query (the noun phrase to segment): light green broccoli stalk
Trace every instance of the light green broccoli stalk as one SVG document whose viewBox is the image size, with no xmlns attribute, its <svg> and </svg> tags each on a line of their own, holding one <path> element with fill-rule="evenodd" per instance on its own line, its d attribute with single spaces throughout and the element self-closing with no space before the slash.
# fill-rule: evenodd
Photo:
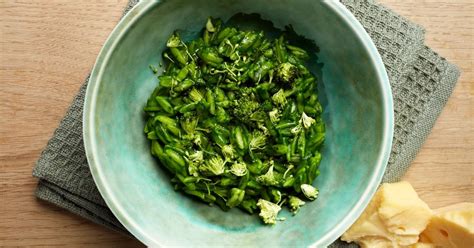
<svg viewBox="0 0 474 248">
<path fill-rule="evenodd" d="M 300 207 L 304 205 L 305 203 L 304 201 L 299 198 L 295 196 L 289 196 L 288 205 L 289 203 L 290 211 L 294 214 L 296 214 Z"/>
<path fill-rule="evenodd" d="M 248 173 L 247 166 L 244 162 L 234 162 L 231 167 L 230 170 L 230 172 L 236 176 L 240 176 L 239 177 L 246 175 Z"/>
<path fill-rule="evenodd" d="M 227 201 L 226 205 L 231 208 L 238 206 L 243 200 L 245 195 L 245 191 L 241 189 L 237 188 L 232 188 L 230 192 L 230 196 L 228 201 Z"/>
<path fill-rule="evenodd" d="M 303 184 L 300 186 L 302 191 L 306 198 L 312 201 L 316 199 L 319 193 L 318 189 L 308 184 Z"/>
<path fill-rule="evenodd" d="M 206 163 L 202 164 L 199 168 L 200 171 L 206 174 L 208 174 L 214 176 L 220 175 L 224 173 L 225 171 L 225 165 L 226 161 L 225 161 L 219 156 L 215 156 L 207 161 Z"/>
<path fill-rule="evenodd" d="M 259 199 L 257 203 L 257 205 L 260 209 L 260 211 L 259 215 L 265 224 L 275 224 L 277 219 L 278 214 L 281 209 L 279 205 L 263 199 Z"/>
</svg>

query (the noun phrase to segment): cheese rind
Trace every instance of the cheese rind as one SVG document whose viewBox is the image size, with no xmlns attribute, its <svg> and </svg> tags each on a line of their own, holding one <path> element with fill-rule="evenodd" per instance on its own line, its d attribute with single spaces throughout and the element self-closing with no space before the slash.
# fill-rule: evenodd
<svg viewBox="0 0 474 248">
<path fill-rule="evenodd" d="M 426 227 L 433 213 L 429 208 L 418 196 L 411 185 L 407 182 L 401 182 L 390 184 L 383 184 L 379 189 L 366 209 L 356 222 L 343 235 L 341 239 L 347 242 L 356 242 L 363 247 L 400 247 L 412 245 L 418 242 L 419 235 Z"/>
<path fill-rule="evenodd" d="M 464 248 L 470 248 L 474 247 L 474 203 L 462 203 L 435 210 L 435 214 L 427 227 L 419 237 L 425 242 L 433 243 L 435 245 L 443 247 Z"/>
</svg>

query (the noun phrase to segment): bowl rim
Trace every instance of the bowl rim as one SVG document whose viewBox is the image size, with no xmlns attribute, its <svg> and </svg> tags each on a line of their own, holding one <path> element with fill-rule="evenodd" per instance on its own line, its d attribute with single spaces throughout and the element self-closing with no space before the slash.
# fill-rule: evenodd
<svg viewBox="0 0 474 248">
<path fill-rule="evenodd" d="M 154 247 L 161 246 L 159 241 L 143 231 L 137 223 L 129 216 L 127 211 L 119 204 L 111 188 L 107 186 L 107 179 L 97 158 L 96 139 L 94 132 L 95 127 L 94 120 L 98 90 L 104 70 L 112 53 L 119 42 L 127 32 L 143 15 L 162 2 L 161 0 L 142 0 L 137 4 L 122 18 L 106 40 L 97 58 L 90 77 L 85 96 L 83 118 L 83 136 L 86 155 L 93 178 L 101 195 L 110 209 L 123 226 L 144 244 Z M 384 119 L 382 148 L 378 155 L 376 165 L 367 187 L 354 207 L 334 228 L 312 244 L 311 247 L 326 247 L 342 235 L 357 219 L 371 200 L 383 177 L 392 146 L 394 115 L 392 94 L 388 76 L 382 59 L 372 40 L 361 24 L 343 4 L 336 0 L 322 1 L 335 12 L 349 26 L 365 48 L 375 69 L 382 93 Z"/>
</svg>

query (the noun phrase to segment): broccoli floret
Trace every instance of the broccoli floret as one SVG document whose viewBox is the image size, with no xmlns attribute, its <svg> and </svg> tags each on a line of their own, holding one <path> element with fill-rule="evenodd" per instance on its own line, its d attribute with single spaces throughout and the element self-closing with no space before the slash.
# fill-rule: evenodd
<svg viewBox="0 0 474 248">
<path fill-rule="evenodd" d="M 231 144 L 227 145 L 225 145 L 221 147 L 221 152 L 227 160 L 230 160 L 234 158 L 235 154 L 234 155 L 235 150 Z"/>
<path fill-rule="evenodd" d="M 225 161 L 219 156 L 215 156 L 199 167 L 199 170 L 204 173 L 207 174 L 214 176 L 220 175 L 224 173 L 225 171 L 225 165 L 226 161 Z"/>
<path fill-rule="evenodd" d="M 179 47 L 181 44 L 181 40 L 178 34 L 176 33 L 174 33 L 168 40 L 166 46 L 172 48 L 170 47 L 176 48 L 174 47 Z"/>
<path fill-rule="evenodd" d="M 290 211 L 293 212 L 295 214 L 296 214 L 300 207 L 304 205 L 305 203 L 304 201 L 299 198 L 295 196 L 289 196 L 288 205 L 289 203 Z"/>
<path fill-rule="evenodd" d="M 306 198 L 312 201 L 316 199 L 319 193 L 318 189 L 308 184 L 303 184 L 300 186 L 302 191 Z"/>
<path fill-rule="evenodd" d="M 280 64 L 276 72 L 276 78 L 279 82 L 286 83 L 293 83 L 293 82 L 296 78 L 298 72 L 298 68 L 294 65 L 290 63 L 286 62 L 281 64 Z"/>
<path fill-rule="evenodd" d="M 278 181 L 273 170 L 274 167 L 272 163 L 267 172 L 263 175 L 261 175 L 256 178 L 257 182 L 267 186 L 273 186 L 278 184 Z"/>
<path fill-rule="evenodd" d="M 268 113 L 271 121 L 273 123 L 277 123 L 280 119 L 281 114 L 279 110 L 276 108 L 273 109 L 273 110 Z"/>
<path fill-rule="evenodd" d="M 240 100 L 234 109 L 234 115 L 241 120 L 245 120 L 250 119 L 250 117 L 254 111 L 256 111 L 259 107 L 259 103 L 250 99 L 240 98 Z"/>
<path fill-rule="evenodd" d="M 302 115 L 300 122 L 301 122 L 303 126 L 307 129 L 314 123 L 316 122 L 315 119 L 312 118 L 306 115 L 307 114 L 303 112 Z"/>
<path fill-rule="evenodd" d="M 281 208 L 280 206 L 274 203 L 267 201 L 263 199 L 259 199 L 257 203 L 257 205 L 260 209 L 261 210 L 259 214 L 265 224 L 275 224 L 277 219 L 277 216 Z"/>
<path fill-rule="evenodd" d="M 281 106 L 285 106 L 287 102 L 285 91 L 282 89 L 281 89 L 275 93 L 272 97 L 272 101 L 277 105 Z"/>
<path fill-rule="evenodd" d="M 258 131 L 254 131 L 251 136 L 251 138 L 249 144 L 249 149 L 250 151 L 258 149 L 262 149 L 265 147 L 266 141 L 266 137 L 262 132 Z"/>
<path fill-rule="evenodd" d="M 233 163 L 230 169 L 230 172 L 236 176 L 243 176 L 247 174 L 248 173 L 247 166 L 244 162 L 237 162 Z"/>
</svg>

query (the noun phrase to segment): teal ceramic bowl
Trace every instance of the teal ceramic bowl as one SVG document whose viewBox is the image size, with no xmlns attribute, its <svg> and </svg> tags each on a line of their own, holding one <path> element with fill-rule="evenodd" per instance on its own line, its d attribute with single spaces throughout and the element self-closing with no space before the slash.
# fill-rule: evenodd
<svg viewBox="0 0 474 248">
<path fill-rule="evenodd" d="M 94 179 L 105 201 L 120 222 L 136 237 L 145 244 L 153 247 L 160 246 L 202 247 L 207 246 L 280 247 L 324 247 L 337 239 L 357 218 L 369 202 L 383 176 L 391 146 L 393 127 L 393 115 L 391 91 L 384 65 L 373 43 L 361 25 L 339 1 L 286 0 L 190 0 L 149 1 L 140 3 L 127 14 L 114 30 L 101 51 L 90 79 L 85 102 L 84 115 L 84 137 L 87 156 Z M 165 172 L 150 155 L 148 142 L 143 135 L 144 118 L 142 110 L 149 95 L 157 84 L 157 80 L 150 72 L 148 64 L 158 64 L 168 36 L 177 28 L 194 33 L 200 29 L 208 16 L 218 17 L 226 20 L 233 15 L 240 13 L 260 13 L 261 19 L 272 21 L 276 28 L 291 24 L 296 32 L 316 42 L 320 48 L 319 62 L 324 64 L 321 70 L 321 84 L 320 94 L 324 97 L 323 104 L 325 109 L 324 118 L 327 125 L 327 133 L 321 166 L 321 174 L 314 184 L 321 189 L 318 200 L 305 205 L 295 217 L 284 211 L 280 215 L 288 219 L 273 226 L 264 226 L 257 217 L 235 210 L 226 213 L 215 207 L 210 207 L 174 191 Z"/>
</svg>

